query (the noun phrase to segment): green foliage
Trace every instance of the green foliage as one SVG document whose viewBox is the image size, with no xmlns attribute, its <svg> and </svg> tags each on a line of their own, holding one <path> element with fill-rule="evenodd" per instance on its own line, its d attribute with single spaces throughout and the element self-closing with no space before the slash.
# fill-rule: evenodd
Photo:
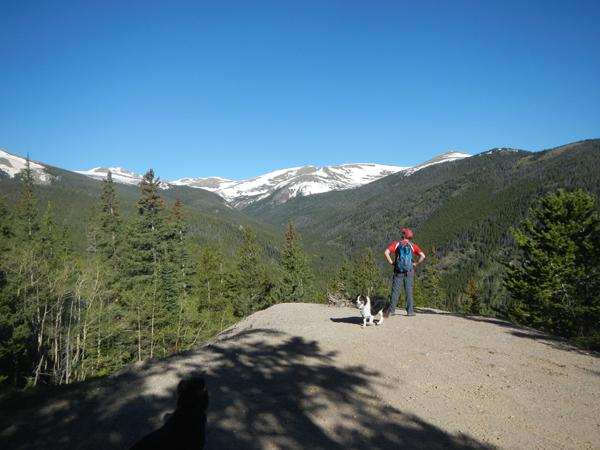
<svg viewBox="0 0 600 450">
<path fill-rule="evenodd" d="M 151 170 L 144 176 L 139 197 L 132 214 L 121 215 L 121 200 L 116 199 L 120 191 L 130 200 L 130 187 L 115 186 L 110 173 L 98 187 L 101 192 L 93 205 L 86 205 L 88 225 L 85 229 L 85 246 L 74 246 L 73 229 L 58 223 L 53 202 L 49 201 L 41 220 L 32 172 L 26 169 L 22 177 L 19 200 L 12 202 L 18 212 L 13 224 L 4 197 L 0 202 L 0 379 L 18 385 L 59 384 L 111 373 L 131 362 L 150 357 L 161 357 L 191 348 L 231 325 L 242 316 L 269 305 L 272 286 L 261 258 L 262 250 L 249 226 L 242 237 L 238 224 L 229 223 L 227 230 L 219 226 L 213 231 L 217 237 L 221 236 L 216 253 L 207 246 L 203 256 L 197 249 L 191 228 L 199 223 L 198 211 L 187 212 L 178 197 L 168 213 L 163 200 L 159 181 Z M 276 260 L 277 246 L 272 245 L 264 233 L 259 237 L 271 260 Z M 238 258 L 224 250 L 223 242 L 233 243 L 237 238 Z M 215 215 L 203 224 L 224 222 Z M 41 186 L 47 200 L 48 192 L 60 188 Z M 13 225 L 20 231 L 13 235 Z"/>
<path fill-rule="evenodd" d="M 266 276 L 266 269 L 261 259 L 262 255 L 262 251 L 256 242 L 253 230 L 248 226 L 244 233 L 237 260 L 234 270 L 230 273 L 229 282 L 229 292 L 234 308 L 237 317 L 244 317 L 254 312 L 268 307 L 271 303 L 270 295 L 273 286 Z"/>
<path fill-rule="evenodd" d="M 509 296 L 502 282 L 505 272 L 505 263 L 517 257 L 518 247 L 509 230 L 527 215 L 529 209 L 547 192 L 562 187 L 569 192 L 581 189 L 598 197 L 600 189 L 600 140 L 589 140 L 542 152 L 533 153 L 504 149 L 497 149 L 457 161 L 428 166 L 408 176 L 401 172 L 355 189 L 294 198 L 278 206 L 268 198 L 247 207 L 243 211 L 249 215 L 282 227 L 291 216 L 297 230 L 302 233 L 306 248 L 314 262 L 317 285 L 327 286 L 342 260 L 371 248 L 380 263 L 386 264 L 379 252 L 398 238 L 399 230 L 409 227 L 415 234 L 415 242 L 423 248 L 436 247 L 438 262 L 439 286 L 443 292 L 444 307 L 456 311 L 460 310 L 460 299 L 470 278 L 474 278 L 482 290 L 485 311 L 506 307 Z"/>
<path fill-rule="evenodd" d="M 470 314 L 481 315 L 483 311 L 482 306 L 482 296 L 481 291 L 477 285 L 472 277 L 468 283 L 465 289 L 465 310 Z"/>
<path fill-rule="evenodd" d="M 418 304 L 415 299 L 415 304 L 418 306 L 422 306 L 437 309 L 445 309 L 445 296 L 441 284 L 440 278 L 437 269 L 438 261 L 436 255 L 435 247 L 433 245 L 426 260 L 427 266 L 423 269 L 424 275 L 423 287 L 424 295 L 423 305 Z"/>
<path fill-rule="evenodd" d="M 17 212 L 17 228 L 19 236 L 24 240 L 32 240 L 39 227 L 39 219 L 38 221 L 39 212 L 37 209 L 37 198 L 35 195 L 34 178 L 32 169 L 30 167 L 29 157 L 27 157 L 26 164 L 26 168 L 20 173 L 23 183 L 21 189 L 21 200 Z"/>
<path fill-rule="evenodd" d="M 344 258 L 340 268 L 335 271 L 331 280 L 326 289 L 326 294 L 327 298 L 332 297 L 336 299 L 343 299 L 348 300 L 352 298 L 352 279 L 350 263 L 347 258 Z"/>
<path fill-rule="evenodd" d="M 600 220 L 596 211 L 594 197 L 579 191 L 569 194 L 560 189 L 555 194 L 551 194 L 540 201 L 540 208 L 531 211 L 532 220 L 527 219 L 521 223 L 522 229 L 511 230 L 523 254 L 522 264 L 507 268 L 505 284 L 512 297 L 512 301 L 505 312 L 510 318 L 542 330 L 569 338 L 579 339 L 595 348 L 600 348 L 599 328 L 600 320 Z"/>
<path fill-rule="evenodd" d="M 66 383 L 108 373 L 134 361 L 187 350 L 220 332 L 244 316 L 279 301 L 323 301 L 326 295 L 349 299 L 360 293 L 389 296 L 389 266 L 381 253 L 404 226 L 412 229 L 421 248 L 433 247 L 424 266 L 417 268 L 413 294 L 416 305 L 460 311 L 470 279 L 477 288 L 483 314 L 509 314 L 513 319 L 575 339 L 589 348 L 598 348 L 598 290 L 596 225 L 600 184 L 600 140 L 595 140 L 537 153 L 499 149 L 459 161 L 429 166 L 410 175 L 396 174 L 356 189 L 295 198 L 281 205 L 266 199 L 238 212 L 213 193 L 185 187 L 173 187 L 163 191 L 152 170 L 145 175 L 142 187 L 116 185 L 109 173 L 103 182 L 47 166 L 51 184 L 36 184 L 28 165 L 19 178 L 0 177 L 0 379 L 13 384 Z M 596 196 L 573 202 L 572 211 L 590 212 L 589 221 L 578 222 L 584 230 L 560 241 L 562 258 L 541 257 L 532 245 L 530 258 L 520 252 L 521 236 L 509 231 L 527 218 L 540 198 L 562 186 L 566 198 L 580 189 Z M 503 284 L 507 262 L 510 270 L 525 272 L 536 289 L 528 292 L 521 283 L 525 275 L 516 275 Z M 549 272 L 545 266 L 560 263 L 563 269 Z M 538 239 L 526 229 L 520 233 L 528 239 Z M 286 241 L 280 241 L 287 225 Z"/>
<path fill-rule="evenodd" d="M 380 268 L 376 264 L 375 258 L 371 250 L 368 250 L 363 258 L 358 252 L 355 257 L 351 280 L 352 298 L 361 295 L 373 296 L 380 295 L 387 296 L 390 290 L 385 287 L 386 280 L 382 277 Z"/>
<path fill-rule="evenodd" d="M 305 252 L 301 236 L 296 234 L 291 221 L 290 221 L 286 235 L 285 243 L 282 251 L 283 257 L 282 269 L 283 273 L 281 279 L 277 284 L 273 292 L 273 298 L 276 303 L 291 302 L 303 302 L 308 303 L 317 301 L 317 297 L 314 285 L 314 275 L 311 262 L 308 256 Z"/>
</svg>

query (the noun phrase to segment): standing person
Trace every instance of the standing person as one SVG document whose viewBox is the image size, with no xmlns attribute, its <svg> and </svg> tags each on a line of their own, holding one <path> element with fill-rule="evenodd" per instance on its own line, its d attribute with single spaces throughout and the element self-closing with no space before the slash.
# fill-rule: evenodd
<svg viewBox="0 0 600 450">
<path fill-rule="evenodd" d="M 386 249 L 384 253 L 389 263 L 394 266 L 394 271 L 391 296 L 391 308 L 390 313 L 394 316 L 399 299 L 402 287 L 403 285 L 405 290 L 407 316 L 415 316 L 413 309 L 413 296 L 412 296 L 414 281 L 414 273 L 413 269 L 425 259 L 426 255 L 421 251 L 417 245 L 410 242 L 413 236 L 412 230 L 402 229 L 402 240 L 395 242 Z M 406 259 L 401 256 L 402 251 L 411 253 L 407 255 L 407 261 L 400 261 Z M 393 262 L 389 253 L 395 253 L 395 259 Z M 414 260 L 415 255 L 418 255 L 418 260 Z"/>
</svg>

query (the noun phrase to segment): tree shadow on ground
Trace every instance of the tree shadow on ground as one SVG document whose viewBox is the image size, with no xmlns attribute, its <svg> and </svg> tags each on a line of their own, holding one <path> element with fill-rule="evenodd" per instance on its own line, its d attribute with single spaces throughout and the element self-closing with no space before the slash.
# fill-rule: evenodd
<svg viewBox="0 0 600 450">
<path fill-rule="evenodd" d="M 267 448 L 293 450 L 300 449 L 466 449 L 493 448 L 465 436 L 452 436 L 421 419 L 390 407 L 386 400 L 377 397 L 374 385 L 383 382 L 381 375 L 362 366 L 341 367 L 336 363 L 337 353 L 323 350 L 318 343 L 280 333 L 275 344 L 272 335 L 266 340 L 268 330 L 250 330 L 235 336 L 236 346 L 218 343 L 207 349 L 217 363 L 214 371 L 209 371 L 207 378 L 212 391 L 206 449 L 263 449 Z"/>
<path fill-rule="evenodd" d="M 0 447 L 13 450 L 58 448 L 84 450 L 89 449 L 128 448 L 140 438 L 162 424 L 175 407 L 175 388 L 179 379 L 204 374 L 210 394 L 206 450 L 241 449 L 281 449 L 285 450 L 318 449 L 458 449 L 462 450 L 496 448 L 463 435 L 450 435 L 423 419 L 391 407 L 386 400 L 377 396 L 375 387 L 385 384 L 382 375 L 363 366 L 341 367 L 337 365 L 337 353 L 322 349 L 318 343 L 271 330 L 245 330 L 219 339 L 186 354 L 164 360 L 139 363 L 111 376 L 69 386 L 33 390 L 2 399 L 0 410 Z M 141 395 L 150 378 L 159 376 L 167 387 L 165 395 Z"/>
</svg>

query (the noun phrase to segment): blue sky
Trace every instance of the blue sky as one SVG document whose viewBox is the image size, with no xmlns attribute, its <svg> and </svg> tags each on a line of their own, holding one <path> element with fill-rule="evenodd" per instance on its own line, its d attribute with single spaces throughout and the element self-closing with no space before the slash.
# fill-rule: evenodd
<svg viewBox="0 0 600 450">
<path fill-rule="evenodd" d="M 367 162 L 411 167 L 449 150 L 476 154 L 499 146 L 538 151 L 581 140 L 600 137 L 600 1 L 571 0 L 467 1 L 292 0 L 99 1 L 0 0 L 0 149 L 69 170 L 88 170 L 99 166 L 120 167 L 143 174 L 151 167 L 162 180 L 215 176 L 240 180 L 287 168 L 308 165 L 320 166 Z"/>
</svg>

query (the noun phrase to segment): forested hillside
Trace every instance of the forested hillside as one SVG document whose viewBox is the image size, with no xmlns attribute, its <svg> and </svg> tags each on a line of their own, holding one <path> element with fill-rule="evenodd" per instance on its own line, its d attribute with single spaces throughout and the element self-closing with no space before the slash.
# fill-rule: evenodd
<svg viewBox="0 0 600 450">
<path fill-rule="evenodd" d="M 473 277 L 481 290 L 489 314 L 493 313 L 488 306 L 502 306 L 508 297 L 501 280 L 505 272 L 505 265 L 519 257 L 516 243 L 509 230 L 518 225 L 547 193 L 562 188 L 569 192 L 580 189 L 595 196 L 598 205 L 600 189 L 600 140 L 588 140 L 537 153 L 504 149 L 497 149 L 458 161 L 430 166 L 411 175 L 396 174 L 357 189 L 293 199 L 279 206 L 267 199 L 245 208 L 244 213 L 279 226 L 290 219 L 304 237 L 316 267 L 318 277 L 329 279 L 344 257 L 351 260 L 356 253 L 372 251 L 383 271 L 392 274 L 383 256 L 383 250 L 399 237 L 399 232 L 404 226 L 415 232 L 414 242 L 429 255 L 434 246 L 447 308 L 457 310 L 469 280 Z"/>
<path fill-rule="evenodd" d="M 413 229 L 414 240 L 429 257 L 419 269 L 415 291 L 417 305 L 489 315 L 501 313 L 510 298 L 503 283 L 507 263 L 518 267 L 523 256 L 510 229 L 518 226 L 549 192 L 581 190 L 594 196 L 597 211 L 600 192 L 600 140 L 589 140 L 538 153 L 498 149 L 457 161 L 429 166 L 410 175 L 395 174 L 356 189 L 295 198 L 277 206 L 269 198 L 238 211 L 215 194 L 183 186 L 162 190 L 157 174 L 150 169 L 139 186 L 117 185 L 110 176 L 102 182 L 49 166 L 50 183 L 36 185 L 31 169 L 23 170 L 19 178 L 0 177 L 0 381 L 19 386 L 43 383 L 66 383 L 112 372 L 131 362 L 177 353 L 193 347 L 251 313 L 281 302 L 325 302 L 328 295 L 349 298 L 357 294 L 388 294 L 391 270 L 382 253 L 399 235 L 401 228 Z M 522 302 L 511 309 L 512 317 L 521 320 L 533 307 Z M 584 324 L 594 340 L 596 327 Z"/>
<path fill-rule="evenodd" d="M 297 281 L 308 287 L 311 280 L 286 277 L 286 272 L 278 267 L 288 259 L 298 260 L 302 253 L 294 234 L 263 224 L 236 211 L 214 194 L 188 188 L 161 189 L 158 177 L 150 169 L 138 187 L 115 185 L 110 174 L 101 182 L 54 168 L 46 169 L 52 177 L 49 184 L 38 184 L 29 163 L 18 178 L 0 180 L 0 381 L 18 386 L 67 383 L 113 372 L 131 362 L 178 353 L 199 344 L 243 317 L 297 292 L 292 288 Z M 300 298 L 306 301 L 316 301 L 316 294 Z"/>
<path fill-rule="evenodd" d="M 251 226 L 257 235 L 257 240 L 271 261 L 280 261 L 281 242 L 286 226 L 276 227 L 254 219 L 234 209 L 216 194 L 203 190 L 181 186 L 161 190 L 162 200 L 171 207 L 179 197 L 189 217 L 190 233 L 192 240 L 202 246 L 208 243 L 214 244 L 218 241 L 222 243 L 224 250 L 233 255 L 246 227 Z M 101 195 L 101 181 L 76 173 L 47 165 L 46 172 L 52 176 L 51 184 L 36 185 L 36 195 L 39 205 L 44 208 L 50 202 L 61 226 L 64 222 L 71 232 L 72 241 L 80 250 L 86 247 L 86 235 L 90 218 L 89 214 Z M 135 205 L 140 195 L 140 187 L 115 183 L 116 194 L 120 202 L 120 213 L 127 219 L 135 214 Z M 20 191 L 21 181 L 18 177 L 8 178 L 0 170 L 0 197 L 5 196 L 7 205 L 11 208 L 16 207 L 20 201 Z M 271 247 L 280 247 L 272 252 Z M 155 174 L 160 179 L 160 171 Z"/>
</svg>

